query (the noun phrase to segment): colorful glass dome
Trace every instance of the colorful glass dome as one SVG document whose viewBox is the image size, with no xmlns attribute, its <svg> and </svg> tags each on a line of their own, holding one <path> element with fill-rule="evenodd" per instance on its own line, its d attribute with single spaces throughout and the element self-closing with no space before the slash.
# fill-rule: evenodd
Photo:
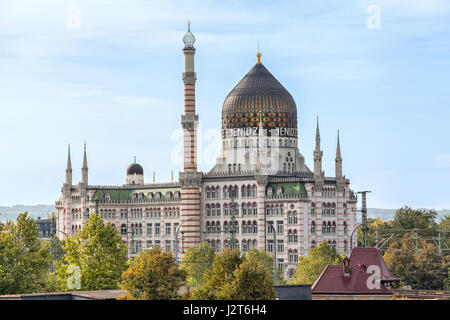
<svg viewBox="0 0 450 320">
<path fill-rule="evenodd" d="M 258 127 L 261 116 L 264 129 L 272 129 L 277 127 L 292 128 L 297 129 L 297 110 L 295 102 L 291 95 L 280 83 L 265 67 L 261 62 L 258 55 L 258 62 L 244 77 L 227 96 L 224 102 L 222 112 L 222 129 L 227 129 L 251 127 Z"/>
</svg>

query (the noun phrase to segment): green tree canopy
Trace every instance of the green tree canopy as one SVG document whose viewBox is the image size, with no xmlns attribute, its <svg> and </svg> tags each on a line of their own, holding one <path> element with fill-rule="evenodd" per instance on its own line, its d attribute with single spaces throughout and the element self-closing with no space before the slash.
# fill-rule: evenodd
<svg viewBox="0 0 450 320">
<path fill-rule="evenodd" d="M 179 268 L 171 252 L 163 252 L 159 247 L 148 250 L 141 251 L 137 259 L 123 274 L 122 288 L 128 292 L 125 299 L 134 300 L 168 300 L 178 298 L 178 291 L 183 284 L 186 278 L 186 272 Z"/>
<path fill-rule="evenodd" d="M 244 257 L 238 249 L 234 250 L 226 249 L 215 255 L 214 261 L 211 269 L 205 272 L 202 285 L 195 290 L 192 295 L 192 299 L 207 299 L 212 300 L 221 299 L 228 300 L 226 299 L 245 300 L 272 299 L 276 296 L 272 285 L 273 281 L 271 272 L 272 268 L 272 257 L 263 251 L 253 250 L 249 251 Z"/>
<path fill-rule="evenodd" d="M 85 226 L 76 234 L 65 239 L 64 249 L 65 253 L 63 261 L 57 263 L 54 279 L 58 284 L 60 289 L 64 291 L 78 288 L 69 288 L 68 283 L 73 277 L 77 277 L 79 271 L 81 290 L 98 290 L 119 288 L 122 273 L 127 267 L 127 247 L 118 231 L 109 223 L 105 225 L 100 215 L 92 212 Z"/>
<path fill-rule="evenodd" d="M 296 270 L 295 270 L 292 283 L 301 284 L 313 284 L 320 275 L 324 269 L 328 264 L 340 264 L 342 261 L 342 257 L 338 254 L 334 248 L 324 241 L 320 244 L 309 251 L 308 257 L 299 257 L 299 261 Z"/>
<path fill-rule="evenodd" d="M 17 217 L 16 222 L 10 221 L 0 225 L 0 294 L 10 294 L 31 293 L 41 291 L 45 285 L 49 269 L 51 265 L 51 253 L 49 244 L 37 238 L 37 226 L 32 218 L 26 212 L 21 214 Z"/>
<path fill-rule="evenodd" d="M 210 270 L 212 266 L 214 260 L 215 252 L 213 248 L 205 242 L 199 246 L 188 249 L 184 256 L 180 265 L 182 270 L 185 270 L 187 273 L 187 281 L 190 286 L 195 287 L 200 286 L 203 282 L 203 276 L 207 270 Z"/>
<path fill-rule="evenodd" d="M 233 273 L 234 278 L 232 282 L 226 283 L 218 296 L 218 299 L 247 300 L 269 300 L 275 298 L 276 294 L 272 285 L 273 282 L 272 275 L 265 266 L 252 259 L 248 260 L 246 258 Z"/>
<path fill-rule="evenodd" d="M 392 242 L 383 257 L 386 264 L 391 273 L 401 279 L 401 285 L 409 285 L 415 289 L 425 289 L 436 290 L 443 289 L 445 285 L 444 282 L 448 275 L 448 269 L 450 266 L 449 256 L 440 256 L 436 247 L 432 244 L 421 240 L 417 240 L 410 234 L 405 234 L 401 240 Z"/>
<path fill-rule="evenodd" d="M 435 210 L 429 210 L 413 209 L 407 206 L 397 209 L 394 218 L 392 222 L 392 228 L 401 229 L 421 229 L 418 232 L 419 235 L 435 235 L 437 227 L 436 218 L 437 214 Z"/>
</svg>

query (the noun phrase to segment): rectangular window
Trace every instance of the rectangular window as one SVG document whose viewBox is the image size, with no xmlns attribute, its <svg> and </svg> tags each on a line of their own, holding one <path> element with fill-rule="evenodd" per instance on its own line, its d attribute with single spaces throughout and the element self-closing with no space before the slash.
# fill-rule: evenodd
<svg viewBox="0 0 450 320">
<path fill-rule="evenodd" d="M 277 221 L 277 232 L 278 234 L 282 234 L 284 232 L 283 221 Z"/>
<path fill-rule="evenodd" d="M 171 240 L 166 240 L 166 245 L 165 250 L 167 251 L 171 251 Z"/>
<path fill-rule="evenodd" d="M 147 225 L 147 235 L 150 235 L 148 236 L 152 235 L 152 225 L 153 224 L 149 223 Z"/>
<path fill-rule="evenodd" d="M 152 242 L 153 241 L 149 240 L 147 242 L 147 248 L 151 248 L 152 244 Z"/>
<path fill-rule="evenodd" d="M 274 241 L 272 240 L 268 240 L 268 252 L 273 252 L 274 250 Z"/>
<path fill-rule="evenodd" d="M 158 247 L 160 247 L 161 246 L 160 241 L 161 240 L 156 240 L 155 242 L 155 246 Z"/>
<path fill-rule="evenodd" d="M 166 223 L 166 230 L 165 228 L 166 232 L 166 235 L 170 235 L 171 233 L 171 223 Z"/>
<path fill-rule="evenodd" d="M 284 241 L 282 240 L 277 240 L 277 252 L 281 253 L 284 252 Z"/>
<path fill-rule="evenodd" d="M 277 265 L 279 269 L 283 269 L 284 265 L 284 259 L 277 259 Z"/>
<path fill-rule="evenodd" d="M 155 235 L 160 235 L 160 225 L 159 223 L 155 223 Z"/>
</svg>

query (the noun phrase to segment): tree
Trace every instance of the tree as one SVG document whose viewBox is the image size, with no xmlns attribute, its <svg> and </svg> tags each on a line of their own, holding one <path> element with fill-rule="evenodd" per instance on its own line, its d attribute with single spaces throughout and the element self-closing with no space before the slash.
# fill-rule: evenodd
<svg viewBox="0 0 450 320">
<path fill-rule="evenodd" d="M 435 220 L 437 215 L 436 211 L 432 210 L 425 210 L 413 209 L 407 206 L 397 209 L 394 218 L 392 222 L 392 228 L 403 229 L 420 229 L 418 232 L 419 235 L 436 235 L 437 224 Z"/>
<path fill-rule="evenodd" d="M 203 282 L 203 276 L 205 272 L 211 268 L 214 260 L 215 252 L 213 248 L 205 242 L 199 246 L 188 249 L 186 253 L 183 258 L 181 265 L 181 269 L 187 272 L 187 281 L 190 286 L 195 287 L 200 286 Z"/>
<path fill-rule="evenodd" d="M 226 283 L 224 287 L 218 296 L 219 299 L 246 300 L 267 300 L 274 299 L 276 295 L 275 291 L 272 285 L 273 281 L 272 276 L 264 265 L 259 263 L 255 260 L 246 260 L 234 271 L 234 279 L 231 283 Z"/>
<path fill-rule="evenodd" d="M 415 289 L 422 289 L 439 290 L 444 288 L 444 282 L 448 275 L 448 269 L 450 261 L 448 256 L 439 256 L 437 249 L 433 244 L 420 240 L 416 240 L 414 236 L 410 234 L 405 234 L 400 241 L 396 241 L 391 244 L 384 255 L 383 258 L 390 272 L 401 279 L 401 285 L 409 285 Z"/>
<path fill-rule="evenodd" d="M 37 238 L 37 226 L 32 218 L 26 212 L 20 214 L 17 218 L 15 224 L 12 220 L 0 225 L 0 294 L 12 294 L 31 293 L 43 290 L 46 284 L 47 276 L 51 263 L 51 253 L 49 244 Z"/>
<path fill-rule="evenodd" d="M 137 259 L 123 274 L 122 289 L 128 291 L 125 299 L 136 300 L 162 300 L 176 299 L 178 296 L 178 291 L 183 284 L 186 278 L 186 272 L 178 268 L 178 266 L 171 252 L 164 252 L 158 247 L 149 250 L 141 251 Z"/>
<path fill-rule="evenodd" d="M 330 264 L 340 264 L 342 261 L 342 257 L 338 254 L 334 248 L 324 241 L 320 244 L 309 251 L 308 257 L 299 257 L 299 261 L 296 269 L 294 273 L 294 279 L 296 279 L 291 282 L 298 284 L 313 284 L 320 275 L 326 266 Z"/>
<path fill-rule="evenodd" d="M 255 248 L 253 248 L 247 252 L 246 257 L 245 255 L 246 260 L 251 260 L 256 262 L 265 266 L 272 278 L 273 276 L 273 256 L 269 254 L 264 250 L 259 250 Z M 277 284 L 285 284 L 288 282 L 284 279 L 283 275 L 283 271 L 281 268 L 277 268 Z"/>
<path fill-rule="evenodd" d="M 95 290 L 114 289 L 119 287 L 122 273 L 127 267 L 127 247 L 118 231 L 109 223 L 105 225 L 100 215 L 92 212 L 86 224 L 81 231 L 71 237 L 66 237 L 65 242 L 63 247 L 65 254 L 63 261 L 57 262 L 53 280 L 58 284 L 60 290 L 65 291 L 74 289 L 89 290 Z M 81 288 L 71 287 L 69 289 L 68 282 L 79 276 Z"/>
<path fill-rule="evenodd" d="M 203 284 L 193 291 L 192 299 L 202 299 L 213 300 L 220 299 L 224 295 L 223 290 L 226 284 L 234 280 L 234 272 L 243 261 L 239 249 L 231 250 L 226 247 L 223 251 L 215 255 L 214 261 L 211 269 L 205 272 L 203 280 Z"/>
<path fill-rule="evenodd" d="M 229 299 L 238 300 L 249 300 L 272 299 L 275 297 L 275 292 L 272 286 L 273 279 L 272 278 L 272 257 L 265 252 L 254 249 L 249 251 L 245 256 L 241 256 L 239 249 L 234 250 L 226 249 L 216 255 L 211 269 L 205 273 L 202 285 L 195 290 L 192 295 L 192 299 L 205 299 L 214 300 L 218 299 L 225 300 Z"/>
</svg>

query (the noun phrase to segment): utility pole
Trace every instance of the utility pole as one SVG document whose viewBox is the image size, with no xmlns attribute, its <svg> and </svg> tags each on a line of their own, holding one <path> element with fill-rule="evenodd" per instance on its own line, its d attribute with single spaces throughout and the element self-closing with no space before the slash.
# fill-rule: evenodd
<svg viewBox="0 0 450 320">
<path fill-rule="evenodd" d="M 180 230 L 181 226 L 186 222 L 192 220 L 192 218 L 189 218 L 189 219 L 182 221 L 177 227 L 175 231 L 175 235 L 174 252 L 174 256 L 177 263 L 179 262 L 178 259 L 178 237 Z M 183 236 L 183 233 L 182 234 Z"/>
<path fill-rule="evenodd" d="M 362 218 L 362 228 L 361 228 L 363 235 L 363 240 L 362 247 L 367 247 L 367 237 L 368 233 L 367 216 L 367 212 L 366 197 L 367 193 L 369 193 L 372 191 L 360 191 L 356 193 L 363 195 L 362 196 L 362 206 L 361 210 Z"/>
<path fill-rule="evenodd" d="M 268 224 L 273 232 L 274 236 L 274 250 L 273 269 L 273 285 L 276 285 L 277 283 L 277 273 L 278 269 L 277 264 L 277 244 L 276 231 L 273 225 L 273 222 L 268 222 Z"/>
</svg>

